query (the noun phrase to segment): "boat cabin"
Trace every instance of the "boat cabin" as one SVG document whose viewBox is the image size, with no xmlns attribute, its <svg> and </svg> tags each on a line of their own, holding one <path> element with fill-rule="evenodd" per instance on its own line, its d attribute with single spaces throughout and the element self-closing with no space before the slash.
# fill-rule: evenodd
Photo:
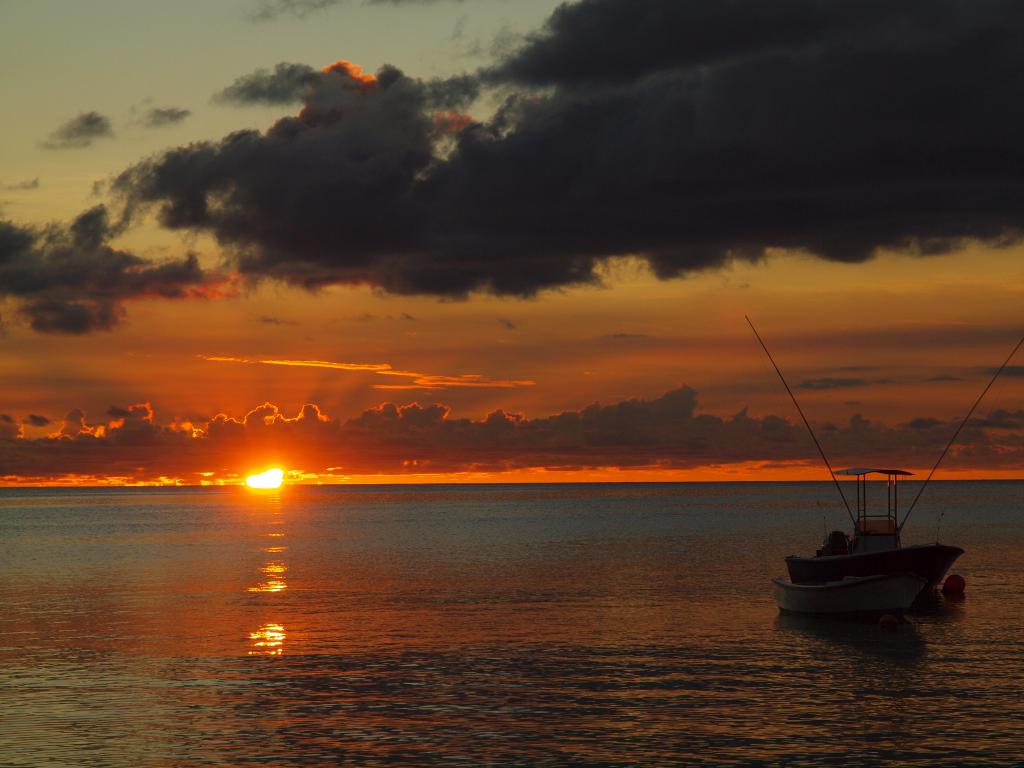
<svg viewBox="0 0 1024 768">
<path fill-rule="evenodd" d="M 900 549 L 900 534 L 898 518 L 899 478 L 913 475 L 908 471 L 897 469 L 852 468 L 835 472 L 836 476 L 854 476 L 856 485 L 856 518 L 854 534 L 849 546 L 849 554 L 857 554 L 896 549 Z M 869 512 L 867 503 L 868 475 L 884 475 L 886 479 L 886 489 L 887 495 L 885 512 Z"/>
</svg>

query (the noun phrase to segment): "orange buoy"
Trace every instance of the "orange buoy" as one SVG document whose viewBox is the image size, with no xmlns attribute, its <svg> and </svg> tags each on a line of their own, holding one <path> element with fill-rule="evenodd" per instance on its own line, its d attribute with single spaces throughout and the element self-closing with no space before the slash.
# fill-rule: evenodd
<svg viewBox="0 0 1024 768">
<path fill-rule="evenodd" d="M 900 618 L 892 614 L 885 614 L 880 617 L 878 624 L 880 628 L 887 631 L 895 631 L 900 623 Z"/>
<path fill-rule="evenodd" d="M 961 576 L 957 574 L 950 574 L 945 580 L 942 589 L 943 592 L 949 594 L 963 594 L 965 590 L 966 584 L 965 579 Z"/>
</svg>

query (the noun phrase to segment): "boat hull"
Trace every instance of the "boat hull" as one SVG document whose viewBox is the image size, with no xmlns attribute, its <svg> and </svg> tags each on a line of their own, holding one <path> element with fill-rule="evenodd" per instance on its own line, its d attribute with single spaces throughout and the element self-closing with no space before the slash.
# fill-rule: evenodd
<svg viewBox="0 0 1024 768">
<path fill-rule="evenodd" d="M 876 616 L 888 613 L 900 615 L 911 605 L 918 594 L 927 584 L 926 578 L 914 574 L 903 573 L 853 577 L 822 584 L 795 584 L 780 578 L 774 579 L 775 597 L 780 611 L 787 613 L 838 617 L 843 616 Z"/>
<path fill-rule="evenodd" d="M 922 588 L 939 585 L 954 561 L 965 551 L 961 548 L 947 545 L 934 544 L 930 545 L 914 545 L 898 549 L 843 555 L 826 555 L 814 557 L 789 556 L 785 559 L 791 582 L 795 584 L 813 585 L 839 581 L 849 577 L 862 577 L 886 574 L 914 574 L 927 580 Z"/>
</svg>

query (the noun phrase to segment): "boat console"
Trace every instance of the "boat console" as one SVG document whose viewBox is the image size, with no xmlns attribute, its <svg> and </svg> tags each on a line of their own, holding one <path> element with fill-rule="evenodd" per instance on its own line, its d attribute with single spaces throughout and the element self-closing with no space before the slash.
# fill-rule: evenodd
<svg viewBox="0 0 1024 768">
<path fill-rule="evenodd" d="M 901 469 L 852 468 L 835 472 L 837 476 L 854 476 L 857 490 L 856 499 L 856 518 L 854 532 L 849 551 L 853 554 L 896 550 L 900 548 L 900 533 L 898 521 L 899 478 L 913 474 Z M 868 475 L 881 474 L 886 476 L 886 506 L 884 512 L 869 512 L 867 503 Z"/>
</svg>

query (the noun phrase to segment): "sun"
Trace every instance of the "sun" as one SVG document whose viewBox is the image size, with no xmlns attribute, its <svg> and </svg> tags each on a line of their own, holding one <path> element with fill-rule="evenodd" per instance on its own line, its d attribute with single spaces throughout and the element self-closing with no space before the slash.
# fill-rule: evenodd
<svg viewBox="0 0 1024 768">
<path fill-rule="evenodd" d="M 276 489 L 281 487 L 284 477 L 284 473 L 282 469 L 278 468 L 271 468 L 259 473 L 253 474 L 248 476 L 245 481 L 247 486 L 253 489 Z"/>
</svg>

